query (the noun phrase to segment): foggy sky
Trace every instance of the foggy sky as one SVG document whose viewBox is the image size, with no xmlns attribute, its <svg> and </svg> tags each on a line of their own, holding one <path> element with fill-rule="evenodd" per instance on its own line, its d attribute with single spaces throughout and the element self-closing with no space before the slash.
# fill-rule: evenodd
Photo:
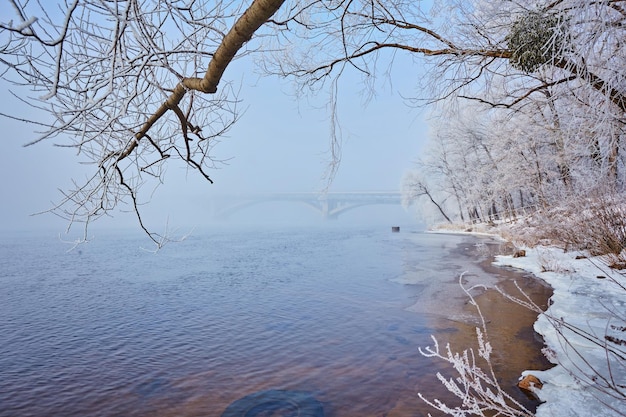
<svg viewBox="0 0 626 417">
<path fill-rule="evenodd" d="M 211 185 L 194 173 L 173 167 L 168 168 L 165 183 L 155 194 L 147 214 L 151 221 L 176 224 L 202 223 L 212 197 L 221 193 L 260 192 L 308 192 L 321 190 L 326 184 L 323 177 L 328 167 L 330 138 L 330 114 L 326 107 L 327 96 L 310 97 L 299 102 L 294 97 L 289 83 L 275 78 L 260 78 L 254 74 L 250 63 L 242 60 L 227 70 L 223 80 L 241 84 L 240 97 L 245 114 L 214 149 L 214 157 L 228 160 L 228 165 L 209 172 L 215 184 Z M 339 114 L 343 144 L 341 165 L 329 191 L 399 191 L 403 174 L 418 155 L 427 133 L 422 111 L 408 106 L 402 97 L 414 97 L 416 69 L 414 65 L 401 66 L 396 63 L 391 83 L 381 84 L 373 98 L 365 100 L 360 80 L 344 77 L 339 85 Z M 45 142 L 26 148 L 22 145 L 36 138 L 35 127 L 0 117 L 4 147 L 0 157 L 0 190 L 2 197 L 0 208 L 0 230 L 43 228 L 62 230 L 68 223 L 50 214 L 35 216 L 30 215 L 47 209 L 61 199 L 59 189 L 69 189 L 73 178 L 79 182 L 94 167 L 81 165 L 74 149 L 55 147 Z M 0 104 L 0 112 L 31 116 L 34 112 L 8 93 L 9 86 L 2 84 L 4 100 Z M 135 223 L 132 214 L 116 213 L 114 219 L 98 223 L 121 226 Z M 25 96 L 25 90 L 14 90 Z"/>
</svg>

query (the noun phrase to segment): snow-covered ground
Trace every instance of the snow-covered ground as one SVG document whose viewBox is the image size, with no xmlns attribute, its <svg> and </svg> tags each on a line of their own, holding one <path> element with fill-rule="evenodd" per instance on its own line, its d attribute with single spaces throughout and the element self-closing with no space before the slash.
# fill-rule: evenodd
<svg viewBox="0 0 626 417">
<path fill-rule="evenodd" d="M 544 337 L 546 345 L 545 352 L 549 360 L 557 365 L 548 370 L 529 370 L 525 372 L 537 376 L 545 385 L 535 392 L 544 403 L 537 410 L 536 417 L 609 417 L 626 415 L 626 317 L 626 277 L 611 270 L 598 259 L 576 259 L 576 253 L 565 253 L 558 248 L 538 247 L 526 250 L 526 257 L 498 256 L 495 263 L 522 269 L 531 272 L 551 285 L 554 290 L 549 309 L 535 322 L 535 330 Z"/>
</svg>

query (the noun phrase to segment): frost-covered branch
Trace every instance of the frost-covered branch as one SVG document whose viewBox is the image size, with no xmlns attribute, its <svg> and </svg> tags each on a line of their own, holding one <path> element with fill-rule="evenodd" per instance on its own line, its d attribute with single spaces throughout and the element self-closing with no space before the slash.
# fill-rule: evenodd
<svg viewBox="0 0 626 417">
<path fill-rule="evenodd" d="M 211 153 L 216 142 L 238 119 L 237 99 L 230 84 L 224 83 L 217 90 L 226 69 L 235 57 L 254 51 L 243 47 L 282 5 L 285 0 L 255 0 L 247 7 L 228 2 L 179 4 L 176 0 L 161 2 L 111 2 L 104 0 L 75 1 L 57 5 L 10 0 L 17 22 L 0 23 L 2 61 L 7 69 L 1 75 L 18 89 L 25 87 L 36 92 L 40 98 L 23 100 L 51 116 L 39 125 L 44 128 L 39 137 L 28 144 L 35 144 L 43 140 L 58 139 L 61 146 L 74 148 L 94 166 L 94 173 L 72 190 L 65 191 L 63 198 L 51 211 L 69 220 L 89 223 L 100 216 L 112 214 L 122 203 L 130 204 L 142 229 L 157 243 L 163 240 L 150 232 L 142 217 L 140 207 L 149 200 L 140 190 L 149 183 L 157 186 L 163 181 L 164 165 L 179 161 L 212 183 L 208 170 L 220 163 Z M 18 120 L 24 119 L 24 115 L 11 115 Z"/>
<path fill-rule="evenodd" d="M 421 399 L 434 408 L 446 414 L 458 417 L 473 416 L 490 416 L 495 415 L 515 417 L 532 417 L 534 414 L 517 401 L 500 386 L 491 362 L 492 347 L 489 343 L 485 319 L 478 305 L 470 292 L 473 288 L 466 288 L 463 284 L 463 274 L 459 279 L 459 284 L 477 311 L 481 325 L 476 328 L 477 351 L 470 347 L 460 352 L 454 352 L 448 343 L 443 350 L 435 337 L 431 336 L 434 345 L 419 350 L 425 357 L 437 359 L 449 363 L 458 376 L 449 378 L 438 372 L 437 377 L 446 389 L 460 400 L 460 405 L 451 405 L 438 399 L 429 399 L 420 393 L 418 394 Z"/>
</svg>

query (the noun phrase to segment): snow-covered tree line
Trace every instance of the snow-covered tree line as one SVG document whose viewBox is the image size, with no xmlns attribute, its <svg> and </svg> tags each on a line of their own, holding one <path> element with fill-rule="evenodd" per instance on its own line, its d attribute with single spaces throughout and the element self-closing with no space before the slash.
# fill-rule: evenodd
<svg viewBox="0 0 626 417">
<path fill-rule="evenodd" d="M 515 217 L 530 210 L 550 208 L 571 199 L 603 191 L 619 192 L 623 190 L 625 177 L 624 140 L 625 113 L 622 92 L 626 91 L 624 72 L 626 56 L 623 44 L 626 13 L 624 2 L 612 1 L 585 2 L 573 0 L 546 2 L 543 6 L 526 9 L 514 6 L 508 19 L 490 24 L 501 29 L 500 38 L 506 48 L 517 56 L 509 60 L 509 68 L 493 72 L 469 91 L 462 91 L 441 102 L 431 114 L 431 136 L 427 152 L 418 159 L 414 170 L 406 176 L 404 185 L 406 200 L 422 199 L 440 218 L 444 211 L 447 218 L 464 221 L 485 221 Z M 473 12 L 477 20 L 487 16 L 494 16 L 486 2 L 479 2 Z M 438 202 L 437 207 L 430 204 L 433 200 Z"/>
<path fill-rule="evenodd" d="M 166 175 L 166 166 L 179 161 L 210 182 L 211 169 L 220 162 L 213 147 L 239 118 L 238 102 L 246 94 L 230 88 L 227 68 L 233 60 L 253 56 L 264 74 L 288 77 L 303 94 L 324 90 L 334 99 L 341 77 L 362 77 L 366 87 L 374 90 L 392 74 L 399 54 L 414 59 L 414 65 L 394 69 L 414 75 L 416 90 L 400 92 L 413 104 L 438 104 L 433 113 L 444 120 L 434 127 L 435 146 L 412 190 L 438 203 L 437 211 L 456 217 L 484 219 L 523 208 L 550 204 L 562 195 L 580 193 L 600 182 L 622 186 L 623 115 L 626 110 L 623 37 L 626 0 L 536 0 L 531 2 L 472 0 L 295 0 L 206 1 L 100 0 L 41 2 L 3 0 L 7 6 L 0 22 L 0 76 L 15 86 L 13 92 L 29 104 L 52 115 L 48 121 L 34 120 L 41 133 L 33 142 L 51 139 L 74 149 L 93 166 L 93 175 L 66 192 L 52 211 L 72 221 L 90 222 L 127 204 L 134 208 L 141 226 L 157 241 L 142 222 L 140 209 Z M 471 113 L 473 121 L 452 120 Z M 27 114 L 9 116 L 27 120 Z"/>
</svg>

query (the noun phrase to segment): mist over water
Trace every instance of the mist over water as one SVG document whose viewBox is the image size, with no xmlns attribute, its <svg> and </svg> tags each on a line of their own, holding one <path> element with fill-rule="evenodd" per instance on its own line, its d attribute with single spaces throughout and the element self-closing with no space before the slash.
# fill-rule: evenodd
<svg viewBox="0 0 626 417">
<path fill-rule="evenodd" d="M 68 247 L 35 234 L 11 234 L 0 242 L 0 416 L 219 416 L 230 403 L 251 393 L 268 389 L 308 391 L 324 405 L 325 416 L 425 415 L 429 410 L 417 397 L 417 391 L 446 398 L 434 375 L 441 365 L 419 355 L 417 347 L 431 345 L 430 334 L 461 343 L 470 343 L 475 319 L 452 287 L 461 272 L 490 281 L 503 280 L 509 272 L 486 274 L 477 263 L 478 255 L 466 253 L 483 241 L 468 237 L 425 234 L 407 228 L 392 234 L 389 227 L 357 227 L 336 225 L 328 227 L 237 227 L 207 228 L 155 254 L 139 249 L 145 238 L 118 232 L 101 233 L 96 240 L 67 253 Z M 532 340 L 520 340 L 515 365 L 500 363 L 510 379 L 535 359 Z"/>
</svg>

